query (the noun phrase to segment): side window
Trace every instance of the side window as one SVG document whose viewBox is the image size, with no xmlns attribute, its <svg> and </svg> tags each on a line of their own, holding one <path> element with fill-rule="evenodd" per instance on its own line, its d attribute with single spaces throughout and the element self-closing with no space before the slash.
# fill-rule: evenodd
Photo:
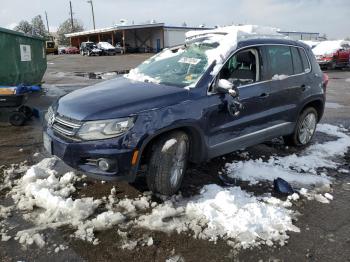
<svg viewBox="0 0 350 262">
<path fill-rule="evenodd" d="M 311 70 L 309 61 L 307 57 L 307 54 L 306 54 L 304 49 L 300 48 L 299 49 L 303 65 L 304 72 L 310 71 Z"/>
<path fill-rule="evenodd" d="M 223 67 L 220 73 L 219 78 L 228 80 L 236 86 L 251 84 L 260 80 L 259 51 L 256 49 L 248 49 L 239 52 L 231 57 L 226 63 Z"/>
<path fill-rule="evenodd" d="M 293 62 L 294 74 L 300 74 L 304 72 L 303 63 L 302 63 L 300 55 L 298 49 L 300 48 L 292 47 L 291 47 Z"/>
<path fill-rule="evenodd" d="M 291 50 L 289 46 L 279 46 L 275 45 L 277 46 L 269 46 L 266 48 L 267 50 L 266 54 L 269 62 L 269 79 L 273 79 L 274 77 L 285 76 L 293 75 L 293 66 Z"/>
</svg>

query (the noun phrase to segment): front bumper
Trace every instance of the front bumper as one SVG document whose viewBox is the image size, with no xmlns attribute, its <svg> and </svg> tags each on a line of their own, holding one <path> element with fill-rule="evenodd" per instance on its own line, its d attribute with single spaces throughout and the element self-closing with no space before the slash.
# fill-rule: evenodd
<svg viewBox="0 0 350 262">
<path fill-rule="evenodd" d="M 123 136 L 112 139 L 93 141 L 68 141 L 55 134 L 52 129 L 48 128 L 44 132 L 44 137 L 46 133 L 46 141 L 48 137 L 50 145 L 49 147 L 51 152 L 48 153 L 56 156 L 72 168 L 82 171 L 91 177 L 103 180 L 120 180 L 129 182 L 133 182 L 135 179 L 137 171 L 137 167 L 131 164 L 134 149 L 123 146 Z M 96 165 L 91 164 L 91 160 L 96 160 L 101 158 L 110 159 L 116 162 L 116 167 L 107 172 L 102 170 Z"/>
</svg>

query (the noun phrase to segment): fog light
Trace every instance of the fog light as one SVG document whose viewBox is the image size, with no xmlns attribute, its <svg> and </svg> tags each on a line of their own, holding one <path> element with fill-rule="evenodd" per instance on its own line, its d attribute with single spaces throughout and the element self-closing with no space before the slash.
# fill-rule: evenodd
<svg viewBox="0 0 350 262">
<path fill-rule="evenodd" d="M 108 159 L 100 158 L 102 159 L 98 159 L 97 164 L 98 168 L 102 170 L 103 171 L 109 171 L 115 168 L 116 164 L 115 161 Z"/>
</svg>

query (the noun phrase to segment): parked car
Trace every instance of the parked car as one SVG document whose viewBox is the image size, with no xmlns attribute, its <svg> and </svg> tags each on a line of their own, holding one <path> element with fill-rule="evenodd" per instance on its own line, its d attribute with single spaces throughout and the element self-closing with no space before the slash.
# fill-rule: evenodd
<svg viewBox="0 0 350 262">
<path fill-rule="evenodd" d="M 115 47 L 109 43 L 107 42 L 99 42 L 97 45 L 97 46 L 101 51 L 102 49 L 102 55 L 116 55 L 117 51 Z"/>
<path fill-rule="evenodd" d="M 78 48 L 74 46 L 69 46 L 71 47 L 67 47 L 65 50 L 65 53 L 68 54 L 79 54 L 79 52 L 80 52 Z"/>
<path fill-rule="evenodd" d="M 350 62 L 350 41 L 336 40 L 338 41 L 324 41 L 318 44 L 313 50 L 316 57 L 318 63 L 322 69 L 332 69 L 348 67 Z"/>
<path fill-rule="evenodd" d="M 281 136 L 284 137 L 285 143 L 296 146 L 306 146 L 311 141 L 324 110 L 327 79 L 320 69 L 309 46 L 297 41 L 272 38 L 254 38 L 239 40 L 236 46 L 232 39 L 232 45 L 221 64 L 216 62 L 220 57 L 220 40 L 214 40 L 218 35 L 210 35 L 174 49 L 168 49 L 151 58 L 133 70 L 128 75 L 75 91 L 62 97 L 48 109 L 44 123 L 44 145 L 47 151 L 61 158 L 65 163 L 94 177 L 106 180 L 119 180 L 134 181 L 141 173 L 145 174 L 149 190 L 168 195 L 174 194 L 180 187 L 188 162 L 198 163 Z"/>
<path fill-rule="evenodd" d="M 95 43 L 91 42 L 82 42 L 80 46 L 80 54 L 83 55 L 91 56 L 94 55 L 100 55 L 102 54 L 102 50 L 97 47 Z"/>
<path fill-rule="evenodd" d="M 58 54 L 65 54 L 66 52 L 66 48 L 68 47 L 64 46 L 59 46 L 58 49 Z"/>
<path fill-rule="evenodd" d="M 124 54 L 125 52 L 124 48 L 122 47 L 120 43 L 117 43 L 115 47 L 117 53 Z"/>
</svg>

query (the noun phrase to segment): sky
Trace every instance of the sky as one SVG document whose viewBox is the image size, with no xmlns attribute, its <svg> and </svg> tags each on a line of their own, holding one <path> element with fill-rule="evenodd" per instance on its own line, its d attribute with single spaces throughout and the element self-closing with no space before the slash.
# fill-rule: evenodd
<svg viewBox="0 0 350 262">
<path fill-rule="evenodd" d="M 130 23 L 141 23 L 153 19 L 159 22 L 163 22 L 169 25 L 180 25 L 185 22 L 189 26 L 197 26 L 201 24 L 208 26 L 238 24 L 254 24 L 272 26 L 287 31 L 297 31 L 318 32 L 326 35 L 332 39 L 350 37 L 350 0 L 154 0 L 150 1 L 142 0 L 93 0 L 95 13 L 96 28 L 108 27 L 118 23 L 121 19 L 125 19 Z M 50 31 L 54 31 L 65 19 L 69 18 L 69 0 L 0 0 L 1 7 L 0 12 L 0 27 L 12 28 L 21 20 L 29 20 L 40 13 L 45 18 L 45 10 L 48 14 Z M 73 16 L 82 22 L 87 30 L 93 28 L 90 4 L 85 0 L 71 0 L 73 9 Z"/>
</svg>

